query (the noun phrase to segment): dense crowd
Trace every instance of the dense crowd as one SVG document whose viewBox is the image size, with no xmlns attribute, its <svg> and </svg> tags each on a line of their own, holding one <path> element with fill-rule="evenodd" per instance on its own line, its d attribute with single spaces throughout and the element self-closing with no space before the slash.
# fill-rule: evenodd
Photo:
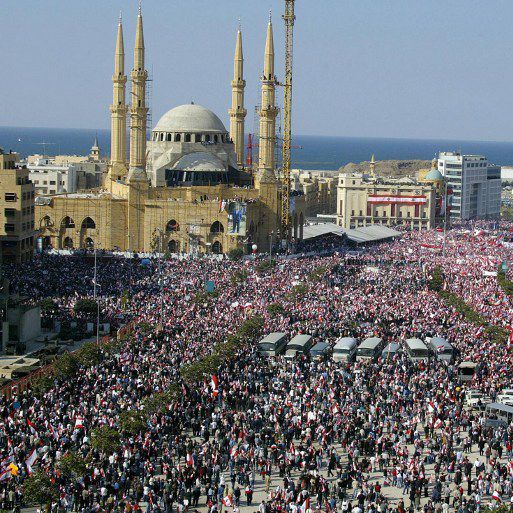
<svg viewBox="0 0 513 513">
<path fill-rule="evenodd" d="M 0 507 L 10 510 L 26 507 L 23 489 L 36 472 L 43 470 L 60 492 L 51 505 L 53 511 L 132 511 L 181 512 L 199 509 L 213 513 L 223 510 L 275 513 L 416 511 L 468 513 L 513 497 L 513 427 L 487 423 L 484 412 L 466 407 L 465 388 L 458 382 L 457 365 L 466 359 L 479 363 L 471 387 L 493 398 L 510 383 L 513 356 L 506 341 L 493 343 L 481 326 L 468 320 L 428 285 L 436 266 L 444 270 L 444 288 L 456 293 L 492 324 L 510 329 L 512 313 L 511 299 L 499 287 L 495 274 L 500 263 L 508 261 L 510 250 L 505 243 L 512 227 L 503 224 L 498 230 L 485 225 L 450 229 L 445 243 L 441 232 L 406 232 L 397 240 L 356 251 L 341 250 L 329 256 L 278 260 L 275 266 L 264 266 L 260 259 L 237 262 L 202 259 L 163 262 L 161 274 L 156 263 L 114 259 L 100 261 L 96 283 L 104 318 L 125 318 L 134 322 L 133 334 L 116 354 L 106 354 L 99 364 L 80 368 L 72 379 L 58 380 L 40 397 L 28 391 L 0 401 Z M 371 335 L 402 344 L 408 338 L 445 337 L 457 350 L 452 364 L 434 358 L 413 362 L 405 352 L 392 358 L 336 364 L 329 356 L 317 361 L 304 356 L 291 359 L 258 356 L 255 341 L 241 349 L 202 382 L 183 384 L 180 368 L 210 354 L 215 345 L 230 339 L 244 320 L 258 314 L 264 318 L 263 334 L 280 330 L 292 336 L 305 333 L 332 345 L 342 335 L 361 340 Z M 93 273 L 91 259 L 43 256 L 34 263 L 9 270 L 13 289 L 36 300 L 51 296 L 65 315 L 72 316 L 75 301 L 93 295 Z M 149 416 L 145 426 L 133 435 L 120 429 L 123 413 L 143 411 L 148 399 L 178 383 L 181 390 L 165 408 Z M 114 453 L 99 450 L 91 441 L 95 428 L 107 425 L 120 433 L 121 445 Z M 87 473 L 82 477 L 59 472 L 59 461 L 66 455 L 79 454 L 87 463 Z M 215 294 L 204 293 L 206 281 L 215 283 Z"/>
</svg>

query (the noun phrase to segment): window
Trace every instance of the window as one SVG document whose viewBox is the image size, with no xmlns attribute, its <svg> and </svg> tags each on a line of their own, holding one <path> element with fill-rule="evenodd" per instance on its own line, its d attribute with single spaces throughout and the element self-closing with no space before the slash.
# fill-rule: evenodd
<svg viewBox="0 0 513 513">
<path fill-rule="evenodd" d="M 355 215 L 355 211 L 353 209 L 351 212 L 351 216 L 354 216 Z"/>
<path fill-rule="evenodd" d="M 16 193 L 5 193 L 5 201 L 8 202 L 15 202 L 17 201 L 17 197 Z"/>
<path fill-rule="evenodd" d="M 6 223 L 4 226 L 5 232 L 9 233 L 10 232 L 14 232 L 15 230 L 15 225 L 12 223 Z"/>
<path fill-rule="evenodd" d="M 56 181 L 54 180 L 53 182 L 51 179 L 50 184 L 51 185 L 56 185 Z"/>
<path fill-rule="evenodd" d="M 6 208 L 5 207 L 4 212 L 5 217 L 14 217 L 16 213 L 16 210 L 12 208 Z"/>
</svg>

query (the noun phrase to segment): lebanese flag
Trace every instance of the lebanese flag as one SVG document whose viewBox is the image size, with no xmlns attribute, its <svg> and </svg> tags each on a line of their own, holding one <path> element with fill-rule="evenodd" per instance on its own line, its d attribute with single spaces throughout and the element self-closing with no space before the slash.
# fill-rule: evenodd
<svg viewBox="0 0 513 513">
<path fill-rule="evenodd" d="M 187 453 L 186 456 L 186 465 L 190 467 L 193 467 L 194 465 L 194 461 L 192 455 L 189 453 Z"/>
<path fill-rule="evenodd" d="M 442 426 L 443 422 L 442 421 L 440 418 L 437 418 L 434 423 L 433 426 L 434 429 L 438 429 Z"/>
<path fill-rule="evenodd" d="M 306 498 L 302 505 L 300 507 L 300 513 L 306 513 L 306 512 L 310 507 L 309 498 Z"/>
<path fill-rule="evenodd" d="M 33 449 L 31 453 L 27 459 L 25 463 L 26 463 L 27 470 L 29 474 L 32 474 L 32 468 L 34 464 L 37 459 L 37 453 L 36 449 Z"/>
<path fill-rule="evenodd" d="M 50 422 L 47 422 L 47 427 L 49 430 L 51 434 L 54 439 L 54 440 L 58 440 L 58 435 L 56 431 Z"/>
<path fill-rule="evenodd" d="M 341 410 L 340 409 L 339 405 L 336 402 L 332 407 L 332 412 L 334 415 L 339 414 Z"/>
<path fill-rule="evenodd" d="M 497 490 L 495 490 L 492 495 L 491 498 L 499 503 L 502 503 L 502 499 L 500 495 Z"/>
<path fill-rule="evenodd" d="M 36 432 L 35 425 L 30 421 L 31 420 L 27 418 L 27 424 L 30 429 L 31 433 L 35 435 L 37 435 L 37 430 Z"/>
<path fill-rule="evenodd" d="M 513 330 L 511 330 L 509 334 L 507 347 L 510 348 L 513 344 Z"/>
<path fill-rule="evenodd" d="M 227 507 L 233 507 L 233 501 L 231 495 L 226 495 L 222 500 L 223 505 Z"/>
<path fill-rule="evenodd" d="M 0 473 L 0 482 L 2 482 L 11 478 L 11 472 L 9 468 Z"/>
<path fill-rule="evenodd" d="M 84 427 L 84 419 L 83 417 L 79 417 L 77 416 L 75 420 L 75 429 L 80 429 Z"/>
<path fill-rule="evenodd" d="M 237 446 L 234 445 L 231 450 L 230 453 L 231 458 L 236 458 L 238 455 L 239 454 Z"/>
<path fill-rule="evenodd" d="M 212 375 L 211 382 L 212 393 L 212 397 L 215 398 L 217 397 L 219 393 L 218 386 L 218 379 L 216 375 Z"/>
<path fill-rule="evenodd" d="M 433 413 L 435 410 L 436 409 L 434 403 L 431 401 L 429 401 L 427 407 L 428 407 L 428 411 L 431 413 Z"/>
</svg>

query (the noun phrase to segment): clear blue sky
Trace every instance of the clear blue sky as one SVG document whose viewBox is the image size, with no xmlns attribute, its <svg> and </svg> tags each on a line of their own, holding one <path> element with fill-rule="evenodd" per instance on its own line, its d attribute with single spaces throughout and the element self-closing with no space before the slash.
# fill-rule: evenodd
<svg viewBox="0 0 513 513">
<path fill-rule="evenodd" d="M 506 0 L 297 0 L 297 15 L 295 57 L 294 131 L 299 134 L 492 140 L 513 140 L 513 36 L 511 29 L 513 2 Z M 137 4 L 135 0 L 4 0 L 0 1 L 2 80 L 0 106 L 0 125 L 93 128 L 108 128 L 116 25 L 119 9 L 123 10 L 128 70 L 131 66 Z M 248 114 L 246 131 L 253 131 L 253 107 L 258 101 L 268 9 L 273 7 L 279 79 L 283 68 L 283 0 L 143 0 L 148 67 L 153 76 L 153 122 L 172 107 L 192 100 L 215 111 L 227 125 L 232 64 L 238 16 L 243 23 Z"/>
</svg>

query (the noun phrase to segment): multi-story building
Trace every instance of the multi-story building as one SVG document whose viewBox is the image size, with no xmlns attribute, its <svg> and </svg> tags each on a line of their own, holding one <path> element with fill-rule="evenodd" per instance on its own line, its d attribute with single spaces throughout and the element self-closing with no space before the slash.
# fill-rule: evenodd
<svg viewBox="0 0 513 513">
<path fill-rule="evenodd" d="M 420 183 L 410 178 L 392 179 L 374 178 L 359 174 L 340 174 L 339 179 L 337 205 L 337 224 L 347 229 L 378 224 L 390 226 L 407 226 L 413 229 L 429 229 L 434 225 L 436 200 L 434 184 L 428 183 Z"/>
<path fill-rule="evenodd" d="M 485 156 L 477 155 L 463 155 L 458 152 L 440 152 L 438 159 L 438 169 L 447 181 L 447 187 L 452 193 L 452 199 L 450 205 L 450 218 L 465 220 L 472 219 L 483 219 L 496 218 L 500 216 L 501 189 L 501 168 L 490 164 Z"/>
<path fill-rule="evenodd" d="M 314 216 L 318 214 L 332 214 L 336 213 L 337 197 L 338 173 L 326 171 L 315 171 L 292 170 L 291 174 L 292 186 L 292 190 L 303 195 L 308 216 Z"/>
<path fill-rule="evenodd" d="M 77 170 L 74 164 L 62 165 L 58 165 L 50 158 L 39 158 L 32 164 L 28 164 L 29 174 L 29 179 L 34 183 L 36 194 L 48 194 L 75 193 L 77 190 Z"/>
<path fill-rule="evenodd" d="M 29 179 L 29 171 L 25 168 L 18 167 L 19 155 L 15 153 L 5 153 L 0 148 L 0 249 L 3 262 L 25 262 L 32 258 L 34 251 L 34 203 L 35 191 L 34 186 Z"/>
</svg>

